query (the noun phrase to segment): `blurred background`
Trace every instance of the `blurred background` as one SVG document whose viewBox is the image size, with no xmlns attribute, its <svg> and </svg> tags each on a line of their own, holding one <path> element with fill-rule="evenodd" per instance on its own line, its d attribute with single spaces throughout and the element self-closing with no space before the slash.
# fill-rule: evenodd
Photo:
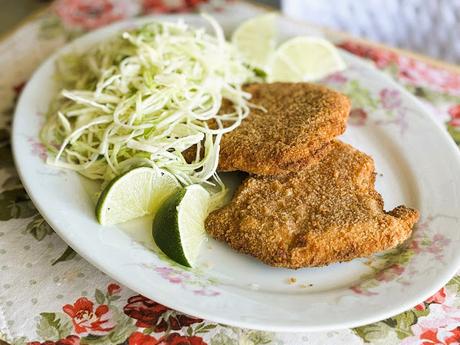
<svg viewBox="0 0 460 345">
<path fill-rule="evenodd" d="M 284 13 L 292 17 L 303 19 L 312 23 L 348 32 L 358 37 L 364 37 L 376 42 L 381 42 L 394 47 L 398 47 L 417 52 L 456 64 L 460 63 L 460 0 L 322 0 L 283 0 L 281 6 Z"/>
<path fill-rule="evenodd" d="M 351 33 L 352 35 L 369 39 L 373 41 L 413 51 L 456 64 L 460 64 L 460 0 L 308 0 L 255 0 L 254 2 L 280 9 L 288 16 L 322 26 Z M 0 34 L 11 29 L 19 21 L 34 11 L 51 3 L 49 0 L 0 0 Z M 226 0 L 142 0 L 157 8 L 168 6 L 192 6 L 210 1 L 219 1 L 223 3 Z M 92 7 L 105 6 L 113 0 L 80 0 L 80 3 L 88 2 Z M 63 1 L 57 1 L 71 3 L 76 1 L 69 0 Z"/>
</svg>

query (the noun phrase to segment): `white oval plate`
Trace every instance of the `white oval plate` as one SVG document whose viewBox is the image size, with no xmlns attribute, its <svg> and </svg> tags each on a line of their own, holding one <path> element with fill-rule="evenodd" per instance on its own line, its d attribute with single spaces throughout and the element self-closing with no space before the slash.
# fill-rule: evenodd
<svg viewBox="0 0 460 345">
<path fill-rule="evenodd" d="M 130 288 L 167 306 L 198 317 L 235 326 L 274 331 L 314 331 L 358 326 L 383 319 L 408 309 L 431 295 L 447 282 L 459 267 L 460 260 L 459 241 L 460 182 L 460 157 L 457 148 L 447 134 L 432 118 L 418 101 L 389 78 L 357 58 L 344 54 L 349 69 L 327 80 L 328 85 L 346 91 L 352 99 L 354 108 L 344 140 L 374 157 L 378 171 L 377 190 L 383 194 L 386 210 L 402 203 L 420 209 L 421 218 L 413 236 L 404 247 L 387 253 L 321 268 L 294 270 L 271 268 L 250 257 L 236 253 L 224 245 L 211 240 L 204 246 L 197 269 L 187 270 L 170 262 L 155 250 L 150 234 L 150 220 L 143 219 L 118 227 L 101 227 L 94 216 L 94 204 L 87 191 L 87 184 L 78 174 L 46 165 L 42 157 L 46 154 L 39 143 L 38 134 L 50 101 L 56 90 L 53 78 L 55 58 L 64 52 L 81 51 L 123 29 L 152 20 L 144 17 L 134 21 L 119 23 L 87 35 L 73 42 L 47 60 L 35 73 L 23 92 L 15 114 L 13 132 L 13 146 L 16 164 L 25 187 L 39 211 L 60 236 L 89 262 Z M 280 19 L 283 37 L 302 33 L 306 29 Z M 225 29 L 234 27 L 239 20 L 227 17 L 218 17 Z M 200 16 L 181 16 L 193 24 L 204 25 Z M 177 19 L 170 16 L 159 19 Z"/>
</svg>

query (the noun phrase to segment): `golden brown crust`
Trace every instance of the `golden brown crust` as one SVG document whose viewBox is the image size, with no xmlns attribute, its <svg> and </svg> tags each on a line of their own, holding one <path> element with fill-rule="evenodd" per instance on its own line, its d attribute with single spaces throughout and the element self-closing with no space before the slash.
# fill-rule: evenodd
<svg viewBox="0 0 460 345">
<path fill-rule="evenodd" d="M 366 256 L 394 247 L 408 238 L 419 216 L 417 211 L 401 205 L 388 213 L 383 210 L 383 199 L 374 189 L 375 175 L 373 158 L 339 141 L 332 141 L 330 150 L 319 163 L 299 172 L 279 177 L 249 177 L 241 185 L 230 204 L 219 210 L 212 212 L 206 220 L 206 230 L 212 237 L 226 242 L 234 249 L 254 256 L 266 263 L 273 266 L 293 268 L 319 266 Z"/>
<path fill-rule="evenodd" d="M 265 108 L 266 112 L 253 107 L 248 117 L 244 119 L 239 127 L 223 136 L 220 146 L 220 151 L 218 171 L 243 171 L 254 174 L 263 175 L 284 175 L 303 168 L 315 163 L 324 156 L 327 151 L 327 147 L 333 138 L 343 133 L 345 129 L 350 107 L 350 103 L 346 96 L 320 85 L 305 83 L 248 84 L 243 90 L 252 94 L 251 103 Z M 185 159 L 189 162 L 195 159 L 195 147 L 183 152 Z M 224 103 L 221 112 L 231 111 L 230 103 Z M 215 123 L 211 121 L 208 126 L 215 127 Z"/>
<path fill-rule="evenodd" d="M 306 83 L 274 83 L 270 84 L 252 84 L 245 87 L 244 90 L 252 94 L 251 103 L 264 107 L 267 111 L 252 108 L 250 114 L 239 127 L 223 136 L 221 143 L 218 170 L 223 171 L 235 171 L 239 170 L 254 174 L 265 175 L 279 175 L 288 173 L 315 162 L 324 155 L 326 146 L 332 139 L 345 131 L 346 121 L 349 113 L 350 103 L 347 97 L 324 86 Z"/>
</svg>

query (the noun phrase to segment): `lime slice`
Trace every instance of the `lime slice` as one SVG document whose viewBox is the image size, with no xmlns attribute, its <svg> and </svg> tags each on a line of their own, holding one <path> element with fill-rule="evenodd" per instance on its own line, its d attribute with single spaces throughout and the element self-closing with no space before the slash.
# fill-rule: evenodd
<svg viewBox="0 0 460 345">
<path fill-rule="evenodd" d="M 321 38 L 300 36 L 290 39 L 280 46 L 275 52 L 269 68 L 268 81 L 273 82 L 277 81 L 290 82 L 315 81 L 335 72 L 343 70 L 346 66 L 339 54 L 337 49 L 329 42 Z"/>
<path fill-rule="evenodd" d="M 175 193 L 168 198 L 158 210 L 153 221 L 152 232 L 154 240 L 160 249 L 171 259 L 180 264 L 191 268 L 195 262 L 202 244 L 206 238 L 204 226 L 204 222 L 208 214 L 210 198 L 209 193 L 202 187 L 198 185 L 192 185 Z"/>
<path fill-rule="evenodd" d="M 180 189 L 180 185 L 172 175 L 161 170 L 147 167 L 139 167 L 131 170 L 113 179 L 102 192 L 98 200 L 96 207 L 96 216 L 98 221 L 103 225 L 111 225 L 124 222 L 150 214 L 153 214 L 168 197 Z"/>
<path fill-rule="evenodd" d="M 267 14 L 255 17 L 244 22 L 235 30 L 232 36 L 232 43 L 239 51 L 243 58 L 243 60 L 251 66 L 265 70 L 268 64 L 269 60 L 273 53 L 276 45 L 276 27 L 275 22 L 277 15 L 274 13 Z"/>
</svg>

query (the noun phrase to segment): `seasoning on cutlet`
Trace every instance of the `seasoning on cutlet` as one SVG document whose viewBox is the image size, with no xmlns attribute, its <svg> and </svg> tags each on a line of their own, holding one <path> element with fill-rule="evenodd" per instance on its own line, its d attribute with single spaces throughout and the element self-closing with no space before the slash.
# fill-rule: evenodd
<svg viewBox="0 0 460 345">
<path fill-rule="evenodd" d="M 269 265 L 281 267 L 294 268 L 320 266 L 367 256 L 377 252 L 392 248 L 403 242 L 411 235 L 412 229 L 419 217 L 419 212 L 401 205 L 388 212 L 384 212 L 382 196 L 374 189 L 375 176 L 374 163 L 371 157 L 340 141 L 332 141 L 330 150 L 318 164 L 298 172 L 279 177 L 270 177 L 256 176 L 247 178 L 239 188 L 230 204 L 211 213 L 206 221 L 206 230 L 212 237 L 226 242 L 235 250 L 252 255 Z"/>
<path fill-rule="evenodd" d="M 234 130 L 224 135 L 220 144 L 220 152 L 218 170 L 223 171 L 244 171 L 250 173 L 262 175 L 279 175 L 295 171 L 317 161 L 327 152 L 327 146 L 333 138 L 343 133 L 345 129 L 350 107 L 350 103 L 347 97 L 324 86 L 306 83 L 263 83 L 246 85 L 244 89 L 253 95 L 250 102 L 266 109 L 265 111 L 253 107 L 248 117 L 242 121 L 241 125 Z M 194 150 L 185 155 L 188 160 L 194 159 Z"/>
</svg>

